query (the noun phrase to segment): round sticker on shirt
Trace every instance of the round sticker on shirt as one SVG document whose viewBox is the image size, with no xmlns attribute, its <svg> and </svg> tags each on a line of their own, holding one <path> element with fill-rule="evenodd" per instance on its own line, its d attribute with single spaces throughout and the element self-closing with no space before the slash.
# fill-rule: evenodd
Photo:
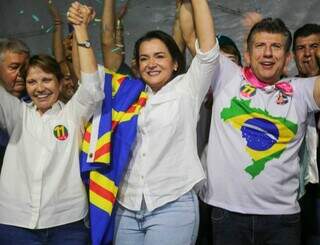
<svg viewBox="0 0 320 245">
<path fill-rule="evenodd" d="M 256 88 L 249 84 L 245 84 L 241 86 L 240 90 L 240 94 L 245 97 L 248 98 L 249 98 L 255 95 L 256 93 Z"/>
<path fill-rule="evenodd" d="M 277 95 L 276 103 L 279 105 L 283 105 L 288 103 L 288 96 L 280 92 L 278 96 Z"/>
<path fill-rule="evenodd" d="M 54 136 L 59 140 L 62 141 L 66 140 L 68 137 L 68 131 L 66 127 L 62 125 L 59 125 L 55 126 L 55 127 L 53 131 Z"/>
</svg>

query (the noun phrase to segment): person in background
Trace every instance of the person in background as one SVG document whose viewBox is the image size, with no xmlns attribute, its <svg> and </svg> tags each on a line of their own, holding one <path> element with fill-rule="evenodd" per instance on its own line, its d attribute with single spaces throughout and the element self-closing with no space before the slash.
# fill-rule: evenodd
<svg viewBox="0 0 320 245">
<path fill-rule="evenodd" d="M 21 76 L 20 71 L 21 68 L 29 56 L 30 51 L 26 44 L 20 40 L 16 39 L 5 39 L 0 39 L 0 84 L 10 93 L 15 96 L 22 99 L 25 95 L 25 82 Z M 0 173 L 1 169 L 6 146 L 8 143 L 9 138 L 7 133 L 0 127 Z"/>
<path fill-rule="evenodd" d="M 25 43 L 20 40 L 16 39 L 9 39 L 3 38 L 5 39 L 0 39 L 0 82 L 2 85 L 8 92 L 17 97 L 20 98 L 22 97 L 25 91 L 25 82 L 22 78 L 20 72 L 21 68 L 28 58 L 30 53 L 29 49 Z"/>
<path fill-rule="evenodd" d="M 54 25 L 52 40 L 52 48 L 54 56 L 58 63 L 63 74 L 63 78 L 61 81 L 62 87 L 60 95 L 60 100 L 65 103 L 69 101 L 75 92 L 77 88 L 78 84 L 78 80 L 79 78 L 74 70 L 72 59 L 72 45 L 73 33 L 68 34 L 64 39 L 63 36 L 63 22 L 60 14 L 58 8 L 54 4 L 52 0 L 48 0 L 48 9 L 51 15 Z"/>
<path fill-rule="evenodd" d="M 316 54 L 319 49 L 320 45 L 320 25 L 316 24 L 310 24 L 310 23 L 302 26 L 295 31 L 293 39 L 293 51 L 294 57 L 298 71 L 298 77 L 310 77 L 319 75 L 320 73 L 319 61 Z"/>
<path fill-rule="evenodd" d="M 133 73 L 129 66 L 125 62 L 125 50 L 123 36 L 123 28 L 122 19 L 126 12 L 128 3 L 125 3 L 121 9 L 121 10 L 117 17 L 115 9 L 115 0 L 104 0 L 103 9 L 102 20 L 101 35 L 101 39 L 103 58 L 104 67 L 112 71 L 120 74 L 129 75 L 133 76 Z"/>
<path fill-rule="evenodd" d="M 308 117 L 308 124 L 306 136 L 300 151 L 300 158 L 302 162 L 302 169 L 303 173 L 301 182 L 308 183 L 305 188 L 305 193 L 300 200 L 302 229 L 301 244 L 310 245 L 315 245 L 320 243 L 320 192 L 318 172 L 319 170 L 319 155 L 318 142 L 319 137 L 317 128 L 318 114 L 311 113 Z M 292 48 L 299 77 L 311 77 L 320 75 L 319 59 L 320 47 L 320 25 L 308 23 L 302 26 L 295 31 L 293 39 L 293 48 Z"/>
</svg>

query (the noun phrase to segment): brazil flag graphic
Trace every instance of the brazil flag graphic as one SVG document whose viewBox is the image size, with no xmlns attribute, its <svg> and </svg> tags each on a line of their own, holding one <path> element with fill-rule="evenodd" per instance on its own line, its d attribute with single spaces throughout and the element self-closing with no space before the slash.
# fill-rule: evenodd
<svg viewBox="0 0 320 245">
<path fill-rule="evenodd" d="M 264 169 L 267 162 L 273 159 L 278 159 L 285 150 L 289 142 L 293 139 L 297 132 L 298 128 L 297 124 L 290 121 L 285 118 L 271 116 L 267 111 L 260 109 L 250 107 L 251 100 L 237 99 L 235 96 L 231 101 L 231 106 L 222 110 L 220 115 L 225 123 L 230 123 L 230 125 L 241 132 L 242 136 L 246 141 L 246 152 L 250 155 L 252 162 L 245 169 L 246 172 L 251 175 L 252 179 L 259 175 Z"/>
</svg>

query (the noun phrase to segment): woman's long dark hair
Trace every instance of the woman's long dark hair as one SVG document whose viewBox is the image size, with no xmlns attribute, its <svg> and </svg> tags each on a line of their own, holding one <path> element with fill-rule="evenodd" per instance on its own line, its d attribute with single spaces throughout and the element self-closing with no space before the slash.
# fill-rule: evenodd
<svg viewBox="0 0 320 245">
<path fill-rule="evenodd" d="M 169 51 L 170 54 L 172 58 L 175 62 L 177 62 L 178 66 L 176 71 L 173 71 L 173 74 L 172 79 L 176 76 L 185 73 L 186 65 L 185 57 L 184 56 L 180 50 L 178 46 L 172 37 L 163 31 L 155 30 L 156 31 L 152 31 L 148 32 L 136 41 L 134 51 L 134 58 L 138 68 L 139 66 L 140 46 L 145 41 L 149 41 L 153 39 L 158 39 L 163 42 Z"/>
</svg>

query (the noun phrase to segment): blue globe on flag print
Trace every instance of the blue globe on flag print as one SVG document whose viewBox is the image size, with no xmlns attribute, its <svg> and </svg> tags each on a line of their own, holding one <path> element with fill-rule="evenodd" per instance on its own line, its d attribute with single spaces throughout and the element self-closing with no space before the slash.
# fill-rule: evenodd
<svg viewBox="0 0 320 245">
<path fill-rule="evenodd" d="M 270 148 L 275 144 L 276 144 L 279 138 L 279 132 L 277 127 L 271 122 L 265 119 L 261 118 L 253 118 L 246 121 L 245 121 L 243 126 L 241 127 L 242 137 L 246 139 L 247 143 L 247 146 L 252 149 L 254 149 L 258 151 L 264 151 Z"/>
</svg>

